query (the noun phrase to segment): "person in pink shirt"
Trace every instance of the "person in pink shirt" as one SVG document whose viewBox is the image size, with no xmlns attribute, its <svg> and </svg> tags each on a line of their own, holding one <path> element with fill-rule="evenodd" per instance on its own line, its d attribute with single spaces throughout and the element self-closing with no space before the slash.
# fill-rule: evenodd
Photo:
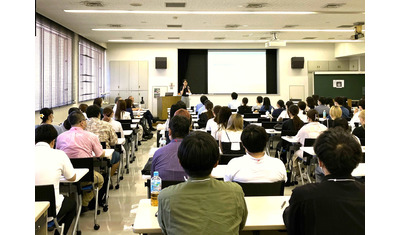
<svg viewBox="0 0 400 235">
<path fill-rule="evenodd" d="M 57 137 L 56 148 L 64 151 L 70 159 L 73 158 L 80 158 L 101 157 L 105 157 L 105 151 L 103 150 L 98 137 L 93 133 L 89 132 L 85 130 L 87 125 L 86 120 L 83 114 L 79 111 L 74 111 L 68 116 L 68 120 L 71 125 L 71 127 L 69 131 L 64 132 Z M 88 210 L 89 202 L 93 199 L 94 195 L 93 191 L 89 192 L 84 192 L 82 200 L 82 213 Z M 98 188 L 101 189 L 104 183 L 104 179 L 102 175 L 98 172 L 94 170 L 94 183 L 97 184 Z M 84 183 L 83 186 L 91 184 L 91 182 Z M 92 151 L 94 154 L 93 156 Z"/>
</svg>

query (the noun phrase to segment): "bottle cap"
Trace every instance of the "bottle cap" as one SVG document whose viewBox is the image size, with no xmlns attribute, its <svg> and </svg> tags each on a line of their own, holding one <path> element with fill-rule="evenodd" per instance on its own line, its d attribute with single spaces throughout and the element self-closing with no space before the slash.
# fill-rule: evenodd
<svg viewBox="0 0 400 235">
<path fill-rule="evenodd" d="M 153 176 L 159 176 L 159 172 L 158 171 L 154 171 Z"/>
</svg>

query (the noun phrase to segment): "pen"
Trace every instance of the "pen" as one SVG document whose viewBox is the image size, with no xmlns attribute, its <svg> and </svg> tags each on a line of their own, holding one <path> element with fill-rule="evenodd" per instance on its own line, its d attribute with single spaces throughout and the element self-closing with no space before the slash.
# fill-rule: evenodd
<svg viewBox="0 0 400 235">
<path fill-rule="evenodd" d="M 284 201 L 281 206 L 281 210 L 283 208 L 286 203 L 286 201 Z"/>
</svg>

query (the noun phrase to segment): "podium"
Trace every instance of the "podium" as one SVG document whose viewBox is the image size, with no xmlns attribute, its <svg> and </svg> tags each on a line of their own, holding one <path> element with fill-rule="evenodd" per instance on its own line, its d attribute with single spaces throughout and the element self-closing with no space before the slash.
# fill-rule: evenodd
<svg viewBox="0 0 400 235">
<path fill-rule="evenodd" d="M 164 120 L 168 119 L 168 114 L 167 109 L 171 107 L 172 105 L 177 103 L 180 99 L 181 101 L 181 96 L 165 96 L 161 97 L 157 97 L 157 112 L 159 119 Z"/>
</svg>

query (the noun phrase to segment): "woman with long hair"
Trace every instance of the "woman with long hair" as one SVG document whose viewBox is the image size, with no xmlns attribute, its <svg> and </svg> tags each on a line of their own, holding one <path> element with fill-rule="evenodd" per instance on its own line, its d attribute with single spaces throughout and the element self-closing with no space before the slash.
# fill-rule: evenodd
<svg viewBox="0 0 400 235">
<path fill-rule="evenodd" d="M 205 102 L 205 106 L 206 108 L 200 115 L 198 121 L 199 128 L 205 128 L 208 121 L 210 119 L 214 117 L 212 110 L 213 108 L 214 107 L 212 102 L 208 100 Z"/>
<path fill-rule="evenodd" d="M 274 110 L 273 106 L 272 106 L 269 98 L 268 97 L 264 97 L 263 101 L 263 105 L 261 107 L 260 111 L 268 111 L 270 115 L 271 113 L 272 115 L 273 110 Z"/>
<path fill-rule="evenodd" d="M 124 120 L 131 119 L 130 113 L 125 111 L 127 107 L 126 105 L 126 101 L 124 100 L 119 100 L 117 104 L 117 108 L 115 114 L 115 120 Z"/>
<path fill-rule="evenodd" d="M 232 114 L 229 119 L 227 124 L 227 128 L 219 133 L 219 142 L 220 148 L 224 153 L 224 150 L 221 143 L 224 142 L 230 142 L 231 144 L 231 150 L 240 150 L 240 146 L 241 140 L 240 138 L 243 130 L 243 119 L 242 115 L 238 114 Z"/>
<path fill-rule="evenodd" d="M 222 106 L 217 116 L 216 122 L 218 125 L 218 129 L 215 134 L 214 138 L 218 141 L 219 133 L 227 128 L 228 122 L 229 119 L 232 113 L 231 109 L 229 107 L 225 106 Z"/>
</svg>

